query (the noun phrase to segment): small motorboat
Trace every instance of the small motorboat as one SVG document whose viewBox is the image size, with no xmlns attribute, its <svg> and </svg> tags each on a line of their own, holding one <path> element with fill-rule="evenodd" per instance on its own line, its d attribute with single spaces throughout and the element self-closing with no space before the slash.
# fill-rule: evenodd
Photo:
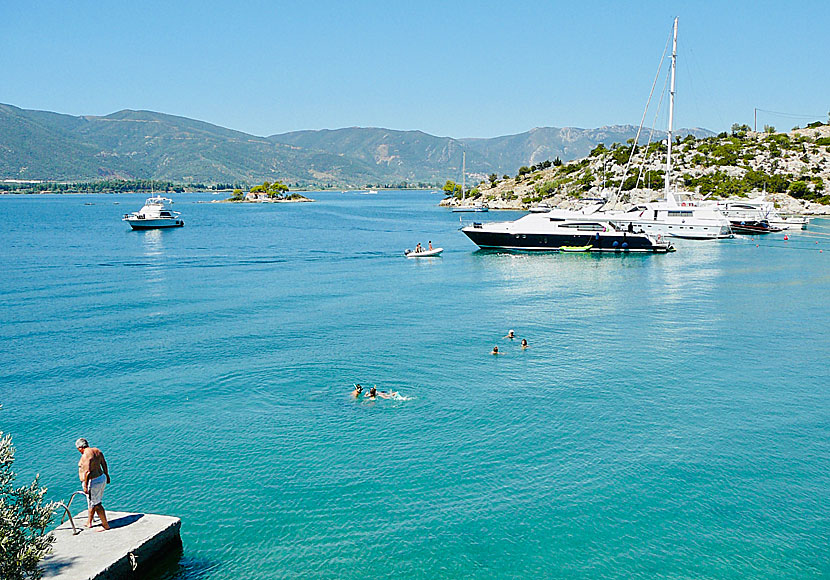
<svg viewBox="0 0 830 580">
<path fill-rule="evenodd" d="M 166 204 L 172 204 L 172 200 L 159 196 L 154 196 L 147 199 L 144 206 L 139 211 L 124 215 L 122 221 L 127 221 L 134 230 L 180 227 L 184 225 L 183 220 L 179 219 L 180 212 L 176 212 L 169 209 Z"/>
<path fill-rule="evenodd" d="M 443 252 L 443 248 L 435 248 L 431 250 L 425 250 L 417 252 L 412 250 L 407 249 L 403 254 L 408 258 L 416 258 L 435 257 L 439 256 Z"/>
<path fill-rule="evenodd" d="M 561 246 L 559 249 L 560 252 L 568 252 L 573 253 L 582 252 L 586 252 L 590 251 L 593 246 L 591 245 L 584 245 L 582 246 Z"/>
<path fill-rule="evenodd" d="M 462 206 L 454 207 L 451 211 L 456 213 L 469 212 L 488 212 L 490 208 L 486 205 Z"/>
</svg>

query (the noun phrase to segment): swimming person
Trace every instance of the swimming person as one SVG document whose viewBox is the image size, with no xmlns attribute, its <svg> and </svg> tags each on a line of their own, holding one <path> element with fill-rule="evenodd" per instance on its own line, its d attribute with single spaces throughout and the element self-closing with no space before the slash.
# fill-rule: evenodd
<svg viewBox="0 0 830 580">
<path fill-rule="evenodd" d="M 492 351 L 491 354 L 493 355 L 497 355 L 501 354 L 499 352 L 498 346 L 494 346 Z"/>
<path fill-rule="evenodd" d="M 530 347 L 529 346 L 527 340 L 523 338 L 521 342 L 521 345 L 522 349 L 526 349 Z"/>
<path fill-rule="evenodd" d="M 363 387 L 359 384 L 354 384 L 354 389 L 352 393 L 352 397 L 355 398 L 359 398 L 360 395 L 363 389 Z"/>
<path fill-rule="evenodd" d="M 510 329 L 508 332 L 508 334 L 503 338 L 514 339 L 515 339 L 514 329 Z"/>
<path fill-rule="evenodd" d="M 365 396 L 365 398 L 371 399 L 373 400 L 376 398 L 377 392 L 376 388 L 373 386 Z"/>
<path fill-rule="evenodd" d="M 400 397 L 399 393 L 395 391 L 385 392 L 387 391 L 378 391 L 376 395 L 384 399 L 396 399 Z"/>
</svg>

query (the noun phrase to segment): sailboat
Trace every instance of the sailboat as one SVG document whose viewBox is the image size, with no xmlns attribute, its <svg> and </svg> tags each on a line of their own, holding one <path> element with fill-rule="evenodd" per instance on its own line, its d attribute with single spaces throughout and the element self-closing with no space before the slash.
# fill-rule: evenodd
<svg viewBox="0 0 830 580">
<path fill-rule="evenodd" d="M 623 212 L 604 210 L 605 203 L 592 206 L 581 211 L 555 210 L 544 214 L 552 218 L 597 220 L 606 219 L 626 228 L 667 237 L 694 239 L 718 239 L 734 237 L 729 221 L 718 209 L 710 204 L 692 200 L 678 199 L 682 196 L 689 197 L 673 190 L 671 185 L 673 130 L 677 49 L 677 34 L 678 18 L 674 18 L 671 63 L 670 104 L 669 112 L 664 200 L 639 204 Z"/>
<path fill-rule="evenodd" d="M 463 205 L 466 197 L 465 179 L 466 175 L 466 151 L 462 151 L 462 205 L 452 209 L 452 212 L 486 212 L 490 210 L 486 204 L 479 204 L 471 206 L 467 206 Z"/>
</svg>

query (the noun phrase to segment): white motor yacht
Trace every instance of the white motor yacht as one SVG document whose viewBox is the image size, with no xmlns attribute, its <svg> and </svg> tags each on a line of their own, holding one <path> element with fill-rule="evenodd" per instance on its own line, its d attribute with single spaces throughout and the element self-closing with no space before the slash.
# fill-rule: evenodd
<svg viewBox="0 0 830 580">
<path fill-rule="evenodd" d="M 171 199 L 159 196 L 154 196 L 147 199 L 144 206 L 137 212 L 125 214 L 122 221 L 127 221 L 134 230 L 176 227 L 180 227 L 184 225 L 183 220 L 179 219 L 180 212 L 173 211 L 168 208 L 166 204 L 173 204 Z"/>
</svg>

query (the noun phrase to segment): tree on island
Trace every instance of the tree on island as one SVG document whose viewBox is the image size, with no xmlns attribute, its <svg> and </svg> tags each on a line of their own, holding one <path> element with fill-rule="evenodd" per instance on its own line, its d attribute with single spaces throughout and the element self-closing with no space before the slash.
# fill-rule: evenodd
<svg viewBox="0 0 830 580">
<path fill-rule="evenodd" d="M 454 195 L 461 194 L 461 185 L 454 182 L 455 181 L 447 180 L 443 188 L 444 194 L 449 197 Z"/>
<path fill-rule="evenodd" d="M 38 568 L 38 563 L 50 550 L 55 537 L 46 534 L 45 529 L 50 522 L 54 511 L 54 505 L 50 503 L 44 504 L 43 499 L 47 489 L 39 485 L 38 476 L 29 486 L 14 487 L 15 474 L 12 470 L 15 452 L 10 435 L 0 432 L 0 578 L 7 580 L 23 580 L 41 577 L 41 572 Z"/>
<path fill-rule="evenodd" d="M 265 181 L 262 185 L 258 185 L 251 188 L 250 192 L 256 194 L 264 194 L 273 199 L 280 199 L 284 198 L 284 194 L 289 191 L 289 187 L 280 181 L 271 182 Z"/>
</svg>

